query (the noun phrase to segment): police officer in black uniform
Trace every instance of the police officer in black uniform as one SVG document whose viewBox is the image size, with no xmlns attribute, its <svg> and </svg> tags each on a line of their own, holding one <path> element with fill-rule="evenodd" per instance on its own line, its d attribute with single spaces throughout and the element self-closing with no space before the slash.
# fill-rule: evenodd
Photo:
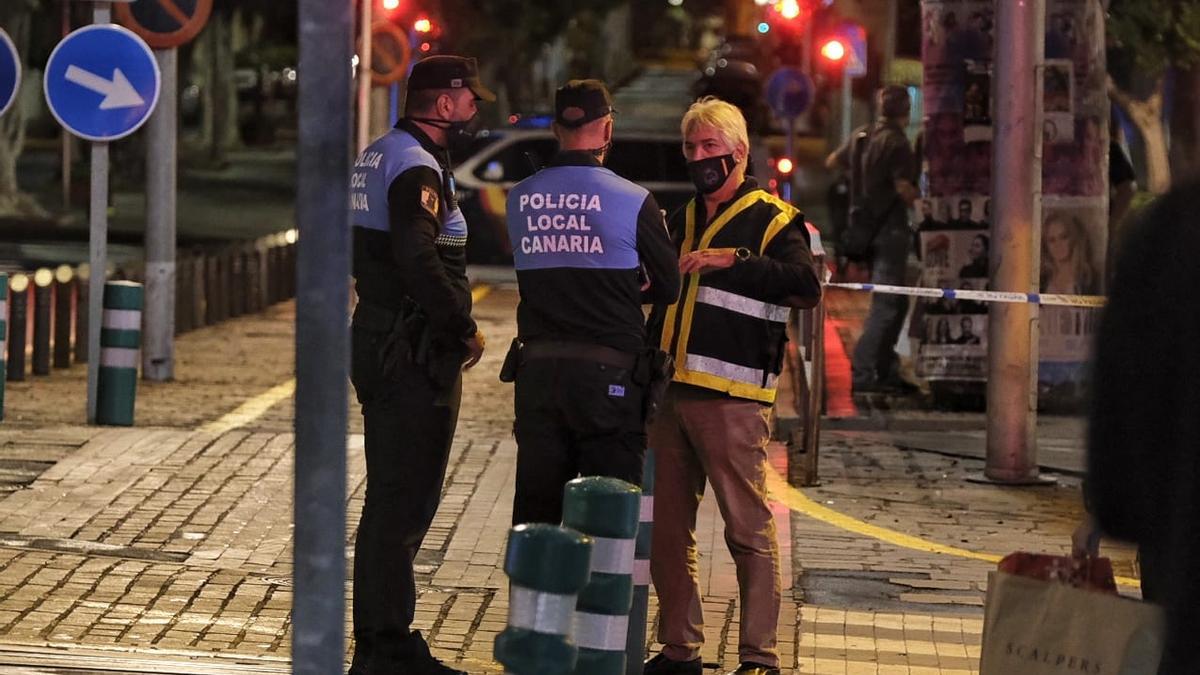
<svg viewBox="0 0 1200 675">
<path fill-rule="evenodd" d="M 513 522 L 560 522 L 564 484 L 579 475 L 604 475 L 640 484 L 646 443 L 644 405 L 648 376 L 642 303 L 673 303 L 679 288 L 678 258 L 656 201 L 648 191 L 618 176 L 602 166 L 611 146 L 613 110 L 607 89 L 599 80 L 574 80 L 557 90 L 554 129 L 561 149 L 546 168 L 512 188 L 507 201 L 507 220 L 519 285 L 518 339 L 506 360 L 506 373 L 515 370 L 515 435 L 519 447 Z"/>
<path fill-rule="evenodd" d="M 435 55 L 415 64 L 408 82 L 405 118 L 357 157 L 352 178 L 353 268 L 359 300 L 353 316 L 351 376 L 364 416 L 367 489 L 355 546 L 353 615 L 355 646 L 350 675 L 450 675 L 462 673 L 434 659 L 420 633 L 411 630 L 416 596 L 412 563 L 437 509 L 461 396 L 461 370 L 475 365 L 483 351 L 483 338 L 471 317 L 471 293 L 465 273 L 466 224 L 456 204 L 448 148 L 465 137 L 479 99 L 492 101 L 495 97 L 479 80 L 475 59 Z"/>
</svg>

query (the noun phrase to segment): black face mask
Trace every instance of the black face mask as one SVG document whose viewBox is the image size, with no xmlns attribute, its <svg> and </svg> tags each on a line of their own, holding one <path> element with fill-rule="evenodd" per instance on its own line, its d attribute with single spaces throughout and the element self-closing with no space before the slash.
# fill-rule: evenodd
<svg viewBox="0 0 1200 675">
<path fill-rule="evenodd" d="M 687 167 L 691 180 L 699 192 L 704 195 L 711 194 L 722 187 L 737 163 L 732 153 L 688 162 Z"/>
<path fill-rule="evenodd" d="M 595 157 L 598 162 L 604 164 L 611 149 L 612 145 L 612 141 L 610 140 L 602 146 L 588 151 Z"/>
<path fill-rule="evenodd" d="M 410 118 L 411 120 L 424 123 L 441 129 L 445 131 L 447 147 L 452 152 L 464 148 L 474 139 L 476 123 L 479 115 L 475 115 L 466 120 L 457 120 L 451 121 L 434 118 Z"/>
</svg>

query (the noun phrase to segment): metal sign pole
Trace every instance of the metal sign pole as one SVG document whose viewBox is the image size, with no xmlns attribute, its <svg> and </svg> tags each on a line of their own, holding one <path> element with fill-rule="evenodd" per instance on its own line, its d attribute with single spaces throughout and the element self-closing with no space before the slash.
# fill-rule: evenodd
<svg viewBox="0 0 1200 675">
<path fill-rule="evenodd" d="M 796 117 L 788 117 L 785 155 L 792 164 L 794 170 L 787 173 L 786 180 L 781 186 L 782 190 L 782 197 L 784 201 L 791 203 L 796 161 L 794 154 L 794 147 L 795 125 Z"/>
<path fill-rule="evenodd" d="M 841 106 L 842 110 L 841 121 L 841 139 L 847 139 L 850 137 L 852 130 L 852 109 L 851 78 L 848 64 L 844 64 L 843 68 L 841 88 Z"/>
<path fill-rule="evenodd" d="M 143 377 L 148 380 L 165 381 L 173 379 L 174 364 L 176 220 L 176 133 L 177 49 L 155 50 L 155 56 L 162 73 L 162 93 L 158 104 L 148 123 L 148 140 L 146 154 L 147 178 L 147 208 L 145 291 L 145 329 L 143 333 Z"/>
<path fill-rule="evenodd" d="M 89 267 L 92 276 L 88 288 L 88 314 L 91 319 L 88 324 L 88 353 L 93 356 L 88 359 L 87 398 L 87 422 L 94 425 L 96 421 L 98 379 L 100 363 L 100 341 L 103 293 L 107 274 L 107 215 L 109 171 L 109 144 L 105 142 L 92 142 L 89 224 Z M 94 8 L 93 24 L 111 24 L 111 2 L 97 2 Z"/>
<path fill-rule="evenodd" d="M 373 39 L 372 24 L 372 5 L 375 0 L 360 0 L 361 5 L 360 28 L 361 41 L 359 66 L 358 70 L 357 115 L 356 152 L 363 152 L 370 140 L 370 96 L 372 81 L 372 43 Z"/>
<path fill-rule="evenodd" d="M 64 128 L 61 132 L 61 141 L 62 181 L 61 185 L 63 206 L 66 210 L 71 208 L 72 156 L 72 150 L 73 138 L 70 132 Z M 71 32 L 70 11 L 69 0 L 62 0 L 62 37 L 64 38 Z"/>
<path fill-rule="evenodd" d="M 994 290 L 1027 293 L 1037 288 L 1039 250 L 1035 236 L 1040 229 L 1041 157 L 1041 68 L 1044 46 L 1045 0 L 999 3 L 997 14 L 997 44 L 1005 45 L 996 59 L 995 136 L 993 147 L 1003 149 L 994 153 L 992 174 L 995 217 L 992 232 L 991 281 Z M 985 478 L 1007 483 L 1038 482 L 1036 427 L 1036 383 L 1038 323 L 1036 305 L 999 303 L 991 306 L 988 329 L 987 446 Z"/>
<path fill-rule="evenodd" d="M 298 196 L 297 211 L 299 231 L 297 282 L 294 534 L 293 673 L 309 675 L 326 675 L 344 671 L 346 435 L 348 411 L 350 233 L 348 205 L 352 129 L 351 110 L 348 101 L 353 28 L 352 3 L 323 0 L 300 0 Z"/>
</svg>

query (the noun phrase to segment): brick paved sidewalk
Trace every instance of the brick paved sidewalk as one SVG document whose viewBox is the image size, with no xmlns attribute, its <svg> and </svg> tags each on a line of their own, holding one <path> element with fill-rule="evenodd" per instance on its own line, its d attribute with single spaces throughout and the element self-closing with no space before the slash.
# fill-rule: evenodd
<svg viewBox="0 0 1200 675">
<path fill-rule="evenodd" d="M 286 672 L 290 651 L 292 408 L 284 383 L 291 377 L 292 309 L 287 305 L 183 336 L 178 345 L 180 382 L 143 387 L 135 429 L 88 428 L 73 421 L 78 369 L 24 385 L 26 402 L 15 402 L 17 423 L 0 425 L 0 458 L 23 459 L 49 466 L 31 485 L 0 499 L 0 665 L 109 665 L 135 672 Z M 906 451 L 846 434 L 826 443 L 822 486 L 799 495 L 773 484 L 773 504 L 785 559 L 785 602 L 779 638 L 786 667 L 800 673 L 968 673 L 977 670 L 983 584 L 990 562 L 916 550 L 852 530 L 860 522 L 970 551 L 1063 550 L 1078 510 L 1075 484 L 1047 490 L 1011 490 L 964 484 L 960 478 L 972 462 Z M 462 415 L 438 514 L 418 558 L 420 597 L 416 621 L 439 656 L 475 673 L 501 672 L 491 660 L 492 641 L 507 619 L 507 583 L 499 567 L 510 514 L 515 456 L 511 435 L 511 388 L 494 379 L 514 325 L 515 292 L 498 290 L 479 304 L 476 314 L 493 347 L 466 379 Z M 704 661 L 735 666 L 737 637 L 736 578 L 713 499 L 702 505 L 698 532 L 708 622 Z M 362 502 L 364 474 L 358 408 L 351 406 L 347 555 Z M 846 518 L 815 518 L 790 508 L 806 498 Z M 274 387 L 274 394 L 254 411 L 228 414 Z M 1122 573 L 1131 573 L 1128 551 L 1117 550 Z M 776 446 L 772 457 L 781 473 L 786 453 Z"/>
</svg>

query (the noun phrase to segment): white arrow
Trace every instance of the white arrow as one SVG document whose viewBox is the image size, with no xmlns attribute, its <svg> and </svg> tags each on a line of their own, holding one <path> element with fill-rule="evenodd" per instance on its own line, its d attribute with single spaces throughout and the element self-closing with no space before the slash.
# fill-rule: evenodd
<svg viewBox="0 0 1200 675">
<path fill-rule="evenodd" d="M 133 87 L 120 69 L 114 67 L 113 76 L 111 81 L 71 64 L 64 75 L 67 80 L 105 96 L 99 107 L 102 110 L 133 107 L 144 105 L 144 100 Z"/>
</svg>

